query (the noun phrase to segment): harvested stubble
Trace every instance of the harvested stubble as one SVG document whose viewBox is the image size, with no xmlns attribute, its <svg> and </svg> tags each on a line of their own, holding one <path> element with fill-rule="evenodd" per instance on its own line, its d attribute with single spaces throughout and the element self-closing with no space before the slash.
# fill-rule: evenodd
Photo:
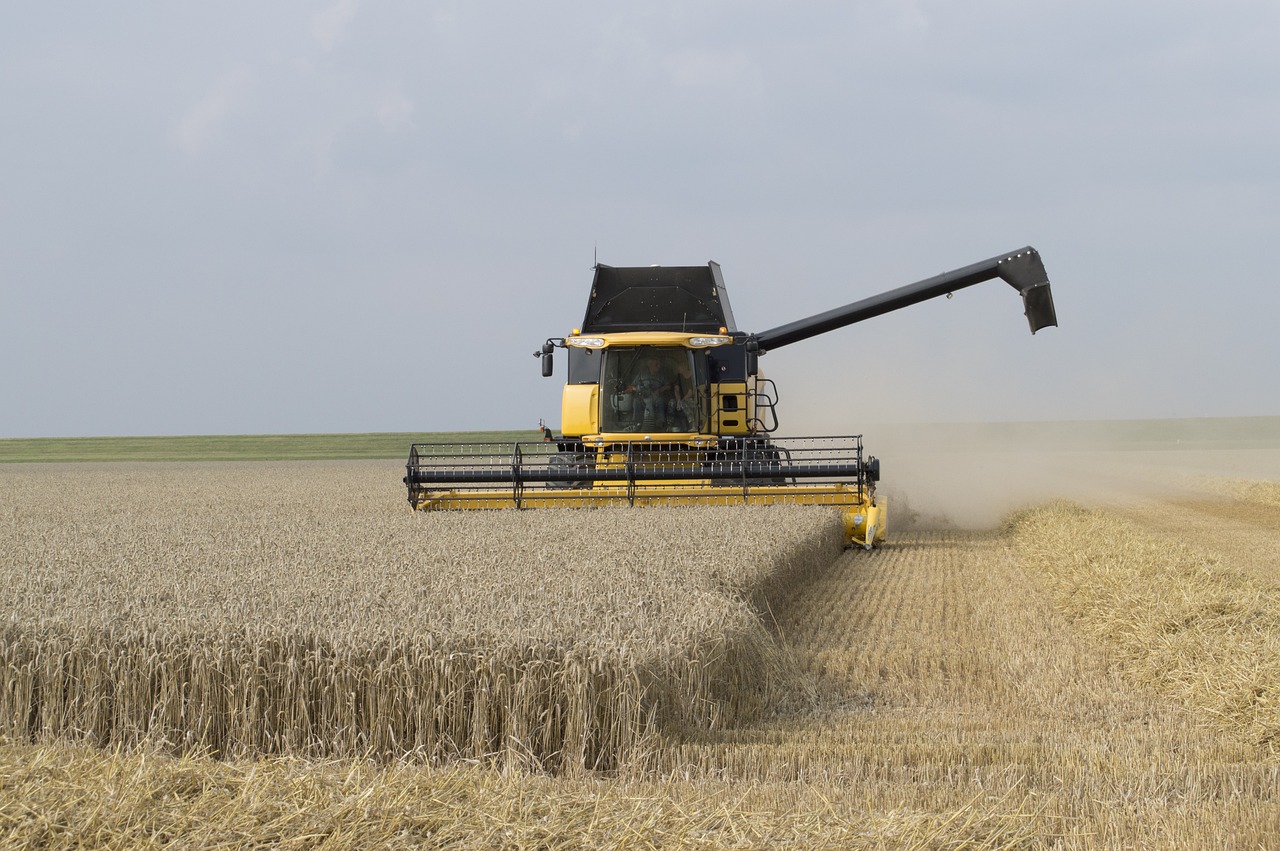
<svg viewBox="0 0 1280 851">
<path fill-rule="evenodd" d="M 100 744 L 148 743 L 223 756 L 270 754 L 413 756 L 421 760 L 492 759 L 550 770 L 609 768 L 641 757 L 661 729 L 685 726 L 710 728 L 750 716 L 760 708 L 775 673 L 775 643 L 752 603 L 770 584 L 829 562 L 839 549 L 839 524 L 830 510 L 756 507 L 414 515 L 407 509 L 392 466 L 365 462 L 10 468 L 0 471 L 0 501 L 9 517 L 0 521 L 0 732 L 25 740 L 69 736 Z"/>
<path fill-rule="evenodd" d="M 973 800 L 951 812 L 935 814 L 904 808 L 872 813 L 848 788 L 789 786 L 784 788 L 711 782 L 694 785 L 658 780 L 603 780 L 590 776 L 567 778 L 492 771 L 461 764 L 431 768 L 406 763 L 378 764 L 357 760 L 308 761 L 282 757 L 224 762 L 152 754 L 145 751 L 107 751 L 64 743 L 6 746 L 0 738 L 0 801 L 0 849 L 264 848 L 353 849 L 648 849 L 803 848 L 986 849 L 1032 847 L 1028 813 L 1008 813 L 1005 801 Z"/>
</svg>

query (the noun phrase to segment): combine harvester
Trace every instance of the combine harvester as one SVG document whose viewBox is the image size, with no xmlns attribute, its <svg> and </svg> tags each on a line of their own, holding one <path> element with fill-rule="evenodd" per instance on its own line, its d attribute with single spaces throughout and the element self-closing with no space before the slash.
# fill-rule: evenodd
<svg viewBox="0 0 1280 851">
<path fill-rule="evenodd" d="M 1027 247 L 760 333 L 742 332 L 736 326 L 719 265 L 684 267 L 612 267 L 598 263 L 582 326 L 566 337 L 548 339 L 539 350 L 544 378 L 553 375 L 553 350 L 566 349 L 569 376 L 563 394 L 560 438 L 544 427 L 542 442 L 470 444 L 424 443 L 411 446 L 405 480 L 410 504 L 417 510 L 640 505 L 822 504 L 842 506 L 846 544 L 870 548 L 886 538 L 887 509 L 874 491 L 880 474 L 878 459 L 864 454 L 861 436 L 777 438 L 777 387 L 760 373 L 757 360 L 768 351 L 998 277 L 1020 292 L 1032 333 L 1057 323 L 1049 282 L 1038 252 Z"/>
</svg>

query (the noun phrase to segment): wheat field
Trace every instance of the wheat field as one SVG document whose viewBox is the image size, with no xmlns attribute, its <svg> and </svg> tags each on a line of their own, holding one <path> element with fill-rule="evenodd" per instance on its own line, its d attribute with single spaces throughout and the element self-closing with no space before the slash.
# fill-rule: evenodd
<svg viewBox="0 0 1280 851">
<path fill-rule="evenodd" d="M 38 470 L 8 475 L 9 532 L 0 546 L 0 598 L 5 614 L 0 664 L 8 673 L 0 693 L 0 732 L 19 738 L 71 737 L 102 745 L 151 745 L 220 756 L 287 755 L 521 761 L 549 770 L 614 768 L 662 727 L 714 727 L 748 717 L 758 709 L 776 672 L 774 642 L 753 610 L 752 599 L 835 556 L 841 530 L 830 512 L 798 508 L 631 512 L 604 509 L 590 514 L 501 512 L 489 516 L 412 514 L 396 497 L 383 465 L 276 465 Z"/>
<path fill-rule="evenodd" d="M 460 847 L 1271 848 L 1280 834 L 1280 510 L 1270 483 L 1164 467 L 1094 499 L 1062 486 L 1073 501 L 1033 500 L 993 525 L 965 529 L 926 510 L 879 551 L 838 551 L 838 529 L 825 510 L 758 508 L 412 515 L 390 464 L 329 463 L 0 467 L 0 671 L 0 847 Z"/>
</svg>

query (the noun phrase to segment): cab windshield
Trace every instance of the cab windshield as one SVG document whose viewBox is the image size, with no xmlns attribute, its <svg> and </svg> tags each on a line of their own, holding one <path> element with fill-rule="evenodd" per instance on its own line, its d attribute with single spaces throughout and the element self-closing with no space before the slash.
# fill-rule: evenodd
<svg viewBox="0 0 1280 851">
<path fill-rule="evenodd" d="M 603 432 L 683 433 L 708 431 L 708 388 L 706 352 L 677 346 L 614 346 L 603 351 L 601 398 L 601 423 Z"/>
</svg>

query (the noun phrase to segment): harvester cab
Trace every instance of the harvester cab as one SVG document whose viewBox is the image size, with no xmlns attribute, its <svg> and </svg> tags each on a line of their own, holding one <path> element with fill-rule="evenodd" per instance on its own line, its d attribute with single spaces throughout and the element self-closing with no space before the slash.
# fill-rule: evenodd
<svg viewBox="0 0 1280 851">
<path fill-rule="evenodd" d="M 879 479 L 879 460 L 864 454 L 861 436 L 777 438 L 777 389 L 759 370 L 759 358 L 768 351 L 998 277 L 1019 291 L 1032 333 L 1057 323 L 1049 282 L 1038 252 L 1027 247 L 757 334 L 737 329 L 719 265 L 683 267 L 613 267 L 597 263 L 583 324 L 564 337 L 547 339 L 538 352 L 544 378 L 555 374 L 555 349 L 567 352 L 567 379 L 562 398 L 561 436 L 540 442 L 489 444 L 416 444 L 411 447 L 405 480 L 411 505 L 418 510 L 607 505 L 821 504 L 841 506 L 847 544 L 871 548 L 887 536 L 887 508 L 874 490 Z"/>
</svg>

